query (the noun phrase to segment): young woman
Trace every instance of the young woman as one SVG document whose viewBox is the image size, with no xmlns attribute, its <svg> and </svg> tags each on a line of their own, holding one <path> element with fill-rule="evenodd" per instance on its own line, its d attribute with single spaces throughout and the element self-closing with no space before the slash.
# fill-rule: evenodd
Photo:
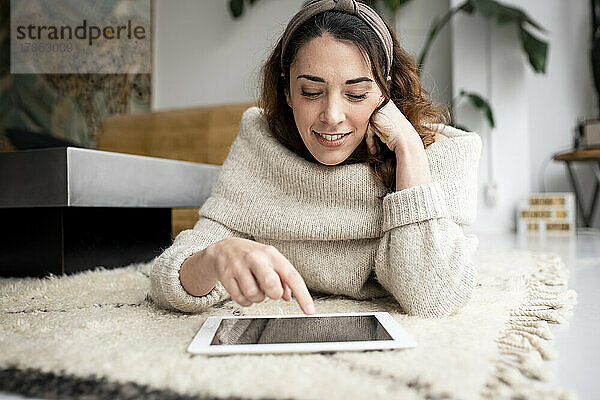
<svg viewBox="0 0 600 400">
<path fill-rule="evenodd" d="M 475 222 L 478 166 L 481 147 L 480 136 L 444 125 L 443 113 L 432 104 L 419 81 L 415 62 L 400 46 L 390 26 L 371 8 L 354 0 L 319 0 L 310 2 L 293 17 L 263 68 L 262 94 L 258 107 L 250 108 L 243 113 L 240 130 L 194 228 L 180 232 L 172 245 L 153 261 L 151 297 L 158 305 L 187 312 L 198 312 L 229 297 L 244 307 L 268 298 L 291 300 L 292 293 L 306 314 L 316 312 L 309 290 L 363 299 L 392 295 L 405 313 L 432 317 L 450 314 L 469 302 L 477 275 L 471 256 L 477 245 L 477 237 L 463 233 L 463 227 Z"/>
</svg>

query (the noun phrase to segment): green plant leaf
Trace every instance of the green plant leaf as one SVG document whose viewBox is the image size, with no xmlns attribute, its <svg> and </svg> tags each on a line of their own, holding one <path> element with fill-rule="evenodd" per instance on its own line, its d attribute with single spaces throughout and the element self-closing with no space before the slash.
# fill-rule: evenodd
<svg viewBox="0 0 600 400">
<path fill-rule="evenodd" d="M 384 0 L 385 5 L 389 8 L 388 9 L 392 11 L 392 13 L 395 13 L 397 9 L 401 7 L 412 0 Z M 372 2 L 375 3 L 375 1 Z"/>
<path fill-rule="evenodd" d="M 243 0 L 230 0 L 229 4 L 229 8 L 231 13 L 234 18 L 238 18 L 243 14 L 244 2 Z"/>
<path fill-rule="evenodd" d="M 532 67 L 536 73 L 540 72 L 545 73 L 546 59 L 548 48 L 548 43 L 536 37 L 526 29 L 526 23 L 543 33 L 548 32 L 540 25 L 520 9 L 502 4 L 494 0 L 468 0 L 472 7 L 481 15 L 487 18 L 495 18 L 498 24 L 514 23 L 518 25 L 523 49 L 526 53 Z"/>
<path fill-rule="evenodd" d="M 466 2 L 461 5 L 463 6 L 457 6 L 460 7 L 462 11 L 469 14 L 473 14 L 475 12 L 475 8 L 471 0 L 467 0 Z"/>
<path fill-rule="evenodd" d="M 524 23 L 528 23 L 543 32 L 547 32 L 544 28 L 536 22 L 520 9 L 506 5 L 505 5 L 494 0 L 469 0 L 478 13 L 487 18 L 495 18 L 499 24 L 503 24 L 513 22 L 520 24 Z"/>
<path fill-rule="evenodd" d="M 464 90 L 461 90 L 459 96 L 458 101 L 464 97 L 468 99 L 474 107 L 482 111 L 485 115 L 491 128 L 495 128 L 495 123 L 493 113 L 491 107 L 486 99 L 479 95 L 473 92 L 468 92 Z"/>
<path fill-rule="evenodd" d="M 457 12 L 461 11 L 470 14 L 478 13 L 487 18 L 495 18 L 500 23 L 514 22 L 518 25 L 523 49 L 526 53 L 532 67 L 536 73 L 540 72 L 545 73 L 546 61 L 548 49 L 548 43 L 536 37 L 525 28 L 525 24 L 529 24 L 542 32 L 546 32 L 546 30 L 534 21 L 525 13 L 518 8 L 506 6 L 494 0 L 466 0 L 464 3 L 448 11 L 440 20 L 434 19 L 430 29 L 424 46 L 418 59 L 419 73 L 422 69 L 431 46 L 435 38 L 443 27 Z"/>
<path fill-rule="evenodd" d="M 523 11 L 518 8 L 505 5 L 494 0 L 470 0 L 474 8 L 483 16 L 487 18 L 495 18 L 499 24 L 505 24 L 511 22 L 520 24 L 527 23 L 534 27 L 545 34 L 546 30 Z"/>
<path fill-rule="evenodd" d="M 474 9 L 483 16 L 487 18 L 493 17 L 499 14 L 502 10 L 496 2 L 489 0 L 469 0 Z"/>
<path fill-rule="evenodd" d="M 433 42 L 436 36 L 455 14 L 460 11 L 471 10 L 469 0 L 461 5 L 449 10 L 441 19 L 434 18 L 428 33 L 428 36 L 418 59 L 419 73 L 420 74 L 428 53 Z"/>
<path fill-rule="evenodd" d="M 529 61 L 535 72 L 540 73 L 546 73 L 546 63 L 548 48 L 548 43 L 537 38 L 529 32 L 522 26 L 520 28 L 520 35 L 523 49 L 526 53 L 528 55 Z"/>
</svg>

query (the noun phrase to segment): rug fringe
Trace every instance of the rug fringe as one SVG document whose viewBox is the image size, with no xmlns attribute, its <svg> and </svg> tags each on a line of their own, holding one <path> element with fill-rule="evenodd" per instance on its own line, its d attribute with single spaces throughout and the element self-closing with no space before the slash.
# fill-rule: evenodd
<svg viewBox="0 0 600 400">
<path fill-rule="evenodd" d="M 539 381 L 533 380 L 525 374 L 518 368 L 508 366 L 498 368 L 497 373 L 498 383 L 494 386 L 488 386 L 489 393 L 484 393 L 484 397 L 495 398 L 508 398 L 521 400 L 532 399 L 576 400 L 576 394 L 573 390 L 560 388 L 550 388 Z"/>
<path fill-rule="evenodd" d="M 552 253 L 541 254 L 536 270 L 527 278 L 528 298 L 527 303 L 511 311 L 510 318 L 497 341 L 502 359 L 497 361 L 495 375 L 482 394 L 486 398 L 502 397 L 520 399 L 542 399 L 571 400 L 576 398 L 576 394 L 571 390 L 556 388 L 549 388 L 542 382 L 549 379 L 551 373 L 545 361 L 556 358 L 557 354 L 549 341 L 554 338 L 548 324 L 568 324 L 567 320 L 572 314 L 572 309 L 577 302 L 577 295 L 575 291 L 566 289 L 569 273 L 560 256 Z"/>
</svg>

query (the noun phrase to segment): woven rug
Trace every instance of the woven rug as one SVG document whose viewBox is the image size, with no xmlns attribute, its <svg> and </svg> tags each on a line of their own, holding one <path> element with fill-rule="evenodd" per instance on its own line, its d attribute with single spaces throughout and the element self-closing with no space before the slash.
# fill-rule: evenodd
<svg viewBox="0 0 600 400">
<path fill-rule="evenodd" d="M 297 314 L 302 312 L 296 302 L 266 300 L 247 309 L 227 300 L 200 314 L 187 314 L 159 309 L 149 298 L 149 264 L 134 264 L 114 270 L 99 268 L 64 277 L 0 279 L 0 390 L 38 397 L 70 399 L 189 399 L 237 398 L 246 399 L 466 399 L 489 398 L 554 399 L 575 398 L 575 393 L 567 388 L 552 387 L 549 382 L 554 370 L 547 361 L 555 356 L 549 324 L 564 324 L 577 300 L 575 292 L 567 289 L 568 272 L 557 254 L 516 250 L 478 250 L 474 256 L 479 275 L 472 302 L 453 315 L 435 320 L 402 315 L 392 297 L 360 301 L 340 296 L 314 294 L 317 313 L 388 311 L 420 344 L 414 349 L 332 353 L 241 355 L 213 357 L 189 354 L 184 351 L 208 315 Z"/>
</svg>

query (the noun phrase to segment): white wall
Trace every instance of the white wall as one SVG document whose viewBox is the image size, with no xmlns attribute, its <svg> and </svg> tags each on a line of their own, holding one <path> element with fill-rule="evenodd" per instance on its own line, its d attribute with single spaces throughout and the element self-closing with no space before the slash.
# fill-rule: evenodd
<svg viewBox="0 0 600 400">
<path fill-rule="evenodd" d="M 546 163 L 553 153 L 569 148 L 571 144 L 572 130 L 578 116 L 591 116 L 594 102 L 587 48 L 589 41 L 588 2 L 583 0 L 565 2 L 560 0 L 503 1 L 520 7 L 549 31 L 546 37 L 550 44 L 547 74 L 537 75 L 533 73 L 520 47 L 516 30 L 511 26 L 499 26 L 495 23 L 476 16 L 459 15 L 453 22 L 452 31 L 453 62 L 452 67 L 452 86 L 455 94 L 464 89 L 476 91 L 491 100 L 496 119 L 496 128 L 491 132 L 479 114 L 466 104 L 458 107 L 458 121 L 481 133 L 484 145 L 480 169 L 480 184 L 478 216 L 474 231 L 504 231 L 514 229 L 514 216 L 518 201 L 529 193 L 542 190 L 540 179 Z M 546 191 L 571 191 L 561 164 L 555 163 L 546 170 Z M 494 207 L 485 203 L 484 187 L 492 178 L 498 183 L 498 202 Z M 592 182 L 592 175 L 586 174 L 581 182 L 589 187 Z M 451 0 L 451 7 L 460 4 L 461 0 Z"/>
<path fill-rule="evenodd" d="M 591 29 L 591 13 L 588 0 L 563 1 L 559 0 L 528 0 L 525 5 L 527 10 L 551 31 L 548 36 L 551 44 L 549 59 L 549 67 L 546 75 L 537 75 L 528 71 L 528 91 L 530 140 L 533 146 L 530 161 L 530 175 L 532 191 L 572 191 L 564 163 L 551 161 L 551 154 L 572 148 L 572 135 L 578 117 L 598 117 L 589 56 L 589 41 Z M 589 166 L 578 163 L 575 167 L 577 176 L 584 190 L 584 202 L 588 211 L 592 196 L 593 174 Z M 596 213 L 593 226 L 600 227 L 600 208 Z"/>
<path fill-rule="evenodd" d="M 257 81 L 260 66 L 266 58 L 271 47 L 282 33 L 287 22 L 301 7 L 302 0 L 262 0 L 247 10 L 242 18 L 235 20 L 231 17 L 228 8 L 228 0 L 179 0 L 175 1 L 155 0 L 155 36 L 153 80 L 153 110 L 161 109 L 251 101 L 257 97 Z"/>
<path fill-rule="evenodd" d="M 228 0 L 179 0 L 175 1 L 155 0 L 155 41 L 153 65 L 153 110 L 191 106 L 253 101 L 258 95 L 259 70 L 291 18 L 301 7 L 305 0 L 262 0 L 246 10 L 242 18 L 235 20 L 231 17 L 228 8 Z M 421 48 L 430 19 L 447 9 L 449 0 L 427 0 L 427 2 L 418 1 L 403 8 L 396 21 L 401 42 L 413 55 Z M 425 87 L 432 90 L 441 101 L 449 101 L 451 93 L 449 34 L 447 29 L 441 32 L 440 38 L 435 44 L 424 72 Z"/>
<path fill-rule="evenodd" d="M 417 60 L 421 53 L 433 18 L 447 12 L 449 8 L 449 0 L 414 0 L 398 10 L 396 17 L 396 32 L 401 45 L 405 49 Z M 440 32 L 430 48 L 421 77 L 422 84 L 432 95 L 435 101 L 447 104 L 452 100 L 451 45 L 450 25 L 446 25 Z"/>
<path fill-rule="evenodd" d="M 529 144 L 525 73 L 526 66 L 517 43 L 517 31 L 511 26 L 499 27 L 480 17 L 467 15 L 460 13 L 452 20 L 453 88 L 455 97 L 462 89 L 478 93 L 487 98 L 493 107 L 496 126 L 492 132 L 479 112 L 474 109 L 465 100 L 457 106 L 457 122 L 479 133 L 484 143 L 479 173 L 478 213 L 475 230 L 480 231 L 507 231 L 513 228 L 514 207 L 523 194 L 529 192 Z M 490 206 L 485 202 L 484 187 L 493 180 L 497 183 L 498 191 L 496 206 Z M 451 0 L 452 7 L 463 2 L 458 0 Z M 490 148 L 494 151 L 490 164 Z"/>
<path fill-rule="evenodd" d="M 530 191 L 541 191 L 541 176 L 545 175 L 545 189 L 552 191 L 571 191 L 562 164 L 546 162 L 552 154 L 569 147 L 577 117 L 594 115 L 595 94 L 592 88 L 587 48 L 589 41 L 589 5 L 587 0 L 503 0 L 523 9 L 549 30 L 550 51 L 546 75 L 534 75 L 521 49 L 515 29 L 511 26 L 500 26 L 478 17 L 459 15 L 443 30 L 433 46 L 422 77 L 425 86 L 440 101 L 447 102 L 462 89 L 474 90 L 490 98 L 496 115 L 496 130 L 490 132 L 481 116 L 464 103 L 458 109 L 458 121 L 481 134 L 484 144 L 480 170 L 479 207 L 475 231 L 504 231 L 513 229 L 516 203 Z M 242 19 L 234 20 L 230 17 L 227 0 L 196 1 L 192 0 L 155 0 L 155 39 L 153 71 L 153 110 L 202 105 L 254 101 L 258 94 L 259 70 L 289 20 L 302 5 L 303 0 L 262 0 L 247 10 Z M 442 14 L 461 0 L 415 0 L 401 9 L 396 18 L 396 27 L 401 44 L 415 56 L 420 52 L 433 16 Z M 498 203 L 494 206 L 487 205 L 482 192 L 490 177 L 490 163 L 499 189 Z M 591 197 L 592 173 L 580 165 L 582 185 L 586 187 L 586 203 Z M 594 222 L 597 227 L 600 222 L 600 209 Z M 487 79 L 488 63 L 492 79 Z"/>
</svg>

